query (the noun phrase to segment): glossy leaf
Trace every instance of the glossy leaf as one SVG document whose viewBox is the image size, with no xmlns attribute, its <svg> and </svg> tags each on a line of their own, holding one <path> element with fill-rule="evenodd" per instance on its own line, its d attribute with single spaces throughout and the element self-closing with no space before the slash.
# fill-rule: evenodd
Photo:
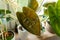
<svg viewBox="0 0 60 40">
<path fill-rule="evenodd" d="M 34 11 L 35 10 L 30 9 L 32 8 L 23 7 L 23 12 L 17 12 L 16 14 L 19 21 L 24 28 L 31 33 L 36 35 L 40 36 L 40 34 L 41 28 L 39 19 L 37 15 Z"/>
</svg>

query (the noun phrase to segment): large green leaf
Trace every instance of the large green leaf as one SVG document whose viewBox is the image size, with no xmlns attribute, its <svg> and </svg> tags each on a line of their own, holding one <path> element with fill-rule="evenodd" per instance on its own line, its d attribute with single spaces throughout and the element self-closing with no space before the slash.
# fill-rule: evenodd
<svg viewBox="0 0 60 40">
<path fill-rule="evenodd" d="M 23 12 L 17 12 L 16 14 L 19 21 L 24 28 L 31 33 L 36 35 L 40 36 L 40 34 L 41 28 L 39 19 L 37 15 L 34 10 L 30 9 L 32 8 L 23 7 Z"/>
<path fill-rule="evenodd" d="M 60 36 L 60 17 L 56 14 L 58 14 L 55 8 L 56 7 L 50 6 L 48 8 L 50 21 L 51 26 L 56 34 L 59 36 Z"/>
<path fill-rule="evenodd" d="M 57 16 L 60 16 L 60 0 L 58 0 L 58 3 L 57 1 L 56 6 Z"/>
<path fill-rule="evenodd" d="M 60 9 L 60 0 L 58 0 L 57 4 L 56 5 L 57 8 Z"/>
</svg>

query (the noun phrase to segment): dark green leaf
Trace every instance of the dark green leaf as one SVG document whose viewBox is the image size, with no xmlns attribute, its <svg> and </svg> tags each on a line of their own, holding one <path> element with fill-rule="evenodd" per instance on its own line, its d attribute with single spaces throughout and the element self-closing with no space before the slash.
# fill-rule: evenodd
<svg viewBox="0 0 60 40">
<path fill-rule="evenodd" d="M 59 36 L 60 36 L 60 19 L 58 15 L 57 14 L 56 10 L 53 6 L 49 6 L 48 8 L 50 21 L 51 25 L 51 26 L 56 34 Z"/>
<path fill-rule="evenodd" d="M 5 17 L 5 10 L 4 9 L 0 9 L 0 17 L 1 19 L 4 15 Z M 10 14 L 11 12 L 12 11 L 6 10 L 6 14 Z"/>
<path fill-rule="evenodd" d="M 14 18 L 9 17 L 6 17 L 6 21 L 8 22 L 12 20 Z"/>
</svg>

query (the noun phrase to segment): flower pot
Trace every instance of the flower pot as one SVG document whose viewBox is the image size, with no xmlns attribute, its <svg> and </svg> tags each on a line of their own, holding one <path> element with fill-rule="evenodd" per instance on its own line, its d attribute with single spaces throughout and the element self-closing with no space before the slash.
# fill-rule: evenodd
<svg viewBox="0 0 60 40">
<path fill-rule="evenodd" d="M 5 31 L 7 32 L 3 32 L 3 34 L 4 40 L 10 40 L 14 37 L 14 33 L 11 31 Z M 2 35 L 0 35 L 0 39 L 2 39 Z"/>
</svg>

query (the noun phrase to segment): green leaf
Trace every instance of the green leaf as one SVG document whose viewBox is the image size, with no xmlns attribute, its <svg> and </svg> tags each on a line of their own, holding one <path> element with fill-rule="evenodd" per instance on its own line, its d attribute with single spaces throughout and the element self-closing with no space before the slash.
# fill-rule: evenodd
<svg viewBox="0 0 60 40">
<path fill-rule="evenodd" d="M 49 16 L 49 14 L 47 9 L 44 9 L 44 15 Z"/>
<path fill-rule="evenodd" d="M 45 8 L 44 11 L 44 15 L 49 16 L 49 13 L 48 12 L 48 6 L 52 5 L 54 8 L 56 6 L 56 2 L 52 2 L 50 3 L 45 3 L 43 6 L 46 8 L 47 8 L 46 10 Z"/>
<path fill-rule="evenodd" d="M 8 22 L 14 19 L 10 17 L 6 17 L 6 21 Z"/>
<path fill-rule="evenodd" d="M 2 24 L 2 20 L 0 18 L 0 24 Z"/>
<path fill-rule="evenodd" d="M 58 0 L 57 4 L 56 5 L 57 8 L 60 9 L 60 0 Z"/>
<path fill-rule="evenodd" d="M 58 15 L 57 14 L 56 10 L 53 6 L 49 6 L 48 8 L 50 21 L 51 26 L 56 34 L 59 36 L 60 36 L 60 19 Z"/>
<path fill-rule="evenodd" d="M 0 17 L 2 18 L 5 14 L 5 10 L 4 9 L 0 9 Z M 12 11 L 6 10 L 6 14 L 10 14 L 11 12 Z"/>
<path fill-rule="evenodd" d="M 56 7 L 57 15 L 60 16 L 60 0 L 58 0 L 57 4 L 56 2 Z"/>
<path fill-rule="evenodd" d="M 4 9 L 0 9 L 0 14 L 5 14 L 5 10 Z M 7 15 L 8 13 L 12 13 L 10 12 L 12 11 L 6 10 Z"/>
<path fill-rule="evenodd" d="M 0 23 L 1 25 L 1 21 Z"/>
<path fill-rule="evenodd" d="M 37 0 L 30 0 L 29 5 L 28 3 L 28 7 L 29 7 L 35 11 L 36 11 L 38 7 L 38 3 Z"/>
<path fill-rule="evenodd" d="M 24 28 L 29 32 L 36 35 L 40 36 L 41 26 L 40 25 L 40 21 L 37 15 L 34 10 L 30 9 L 32 8 L 23 7 L 23 12 L 17 12 L 16 14 L 19 21 Z"/>
</svg>

